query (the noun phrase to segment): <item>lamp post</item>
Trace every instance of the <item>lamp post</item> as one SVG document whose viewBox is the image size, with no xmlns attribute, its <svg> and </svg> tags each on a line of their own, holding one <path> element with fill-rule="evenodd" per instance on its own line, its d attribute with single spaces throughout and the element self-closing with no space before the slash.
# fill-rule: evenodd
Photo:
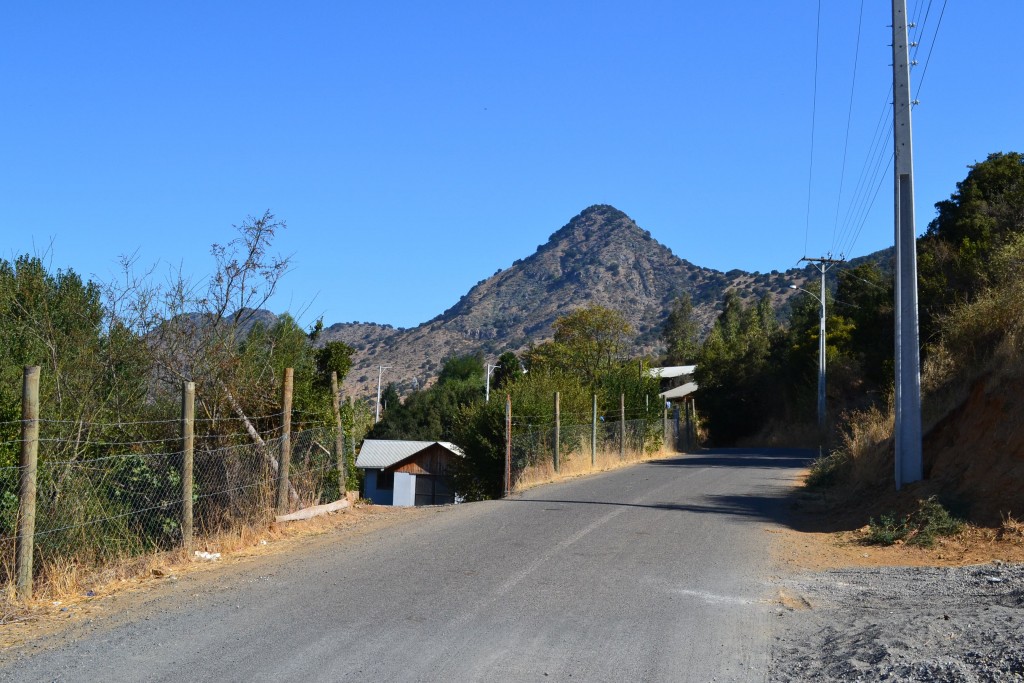
<svg viewBox="0 0 1024 683">
<path fill-rule="evenodd" d="M 485 394 L 485 403 L 489 403 L 490 383 L 490 378 L 492 371 L 502 366 L 496 365 L 487 364 L 486 369 Z"/>
<path fill-rule="evenodd" d="M 824 272 L 822 274 L 821 294 L 820 298 L 811 292 L 795 285 L 790 284 L 790 289 L 799 290 L 811 296 L 819 302 L 820 306 L 819 349 L 818 388 L 818 403 L 817 408 L 819 429 L 824 435 L 826 408 L 825 392 L 826 382 L 826 306 Z"/>
<path fill-rule="evenodd" d="M 375 411 L 375 424 L 379 422 L 380 416 L 381 382 L 382 374 L 384 369 L 391 369 L 391 366 L 381 366 L 379 368 L 378 380 L 377 395 Z"/>
</svg>

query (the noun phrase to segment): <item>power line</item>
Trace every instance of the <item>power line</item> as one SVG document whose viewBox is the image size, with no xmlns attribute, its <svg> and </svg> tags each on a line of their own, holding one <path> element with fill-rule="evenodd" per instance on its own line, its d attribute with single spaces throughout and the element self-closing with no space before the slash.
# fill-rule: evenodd
<svg viewBox="0 0 1024 683">
<path fill-rule="evenodd" d="M 839 188 L 836 205 L 836 209 L 833 233 L 832 250 L 835 250 L 841 203 L 842 199 L 849 142 L 853 106 L 856 84 L 857 68 L 859 60 L 859 53 L 863 16 L 864 0 L 861 0 L 855 49 L 855 57 L 850 92 L 847 123 L 844 144 L 843 158 Z"/>
<path fill-rule="evenodd" d="M 804 253 L 807 253 L 809 234 L 813 172 L 817 93 L 820 41 L 821 0 L 818 0 L 817 10 L 816 29 L 815 61 L 813 87 L 811 136 L 807 199 Z"/>
<path fill-rule="evenodd" d="M 849 253 L 844 246 L 849 240 L 851 235 L 854 231 L 863 206 L 867 200 L 873 186 L 888 143 L 891 139 L 892 131 L 892 120 L 886 121 L 885 114 L 891 106 L 890 100 L 891 88 L 886 96 L 882 112 L 862 167 L 858 182 L 846 211 L 838 240 L 841 252 Z"/>
<path fill-rule="evenodd" d="M 944 15 L 948 0 L 944 0 L 943 4 L 936 27 L 929 45 L 929 49 L 926 58 L 925 65 L 918 83 L 917 93 L 915 95 L 915 103 L 920 94 L 934 48 Z"/>
<path fill-rule="evenodd" d="M 924 30 L 927 25 L 928 19 L 930 15 L 933 0 L 929 0 L 925 10 L 924 19 L 920 20 L 920 11 L 917 11 L 914 21 L 914 27 L 916 30 L 918 39 L 913 46 L 912 65 L 916 63 L 917 56 L 920 49 L 921 42 L 920 39 L 924 34 Z"/>
<path fill-rule="evenodd" d="M 852 247 L 860 228 L 874 203 L 874 198 L 878 191 L 877 187 L 884 175 L 883 162 L 887 160 L 886 151 L 891 162 L 892 154 L 890 146 L 893 130 L 891 124 L 887 129 L 885 137 L 879 139 L 879 143 L 874 152 L 875 156 L 871 164 L 874 169 L 865 176 L 865 183 L 861 189 L 861 193 L 855 204 L 851 205 L 849 214 L 847 218 L 848 222 L 842 244 L 844 253 L 848 253 Z"/>
<path fill-rule="evenodd" d="M 870 202 L 867 207 L 860 225 L 854 235 L 849 248 L 852 250 L 865 224 L 879 192 L 886 177 L 893 161 L 895 155 L 890 155 L 889 160 L 881 175 L 877 186 Z"/>
</svg>

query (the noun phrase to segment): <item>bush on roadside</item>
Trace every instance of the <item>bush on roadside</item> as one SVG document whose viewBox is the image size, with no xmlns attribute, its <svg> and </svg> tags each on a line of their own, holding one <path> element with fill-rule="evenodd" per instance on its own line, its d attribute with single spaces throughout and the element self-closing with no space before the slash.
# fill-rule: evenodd
<svg viewBox="0 0 1024 683">
<path fill-rule="evenodd" d="M 810 488 L 828 488 L 845 481 L 850 470 L 852 462 L 852 458 L 848 451 L 842 450 L 836 450 L 824 456 L 815 459 L 811 464 L 809 473 L 805 480 L 805 485 Z"/>
<path fill-rule="evenodd" d="M 892 514 L 882 514 L 877 522 L 873 518 L 869 520 L 869 531 L 864 543 L 876 545 L 892 545 L 899 541 L 903 541 L 907 544 L 922 547 L 932 547 L 937 538 L 951 536 L 960 532 L 963 527 L 963 521 L 953 516 L 935 497 L 935 495 L 923 500 L 919 500 L 917 509 L 901 519 Z"/>
</svg>

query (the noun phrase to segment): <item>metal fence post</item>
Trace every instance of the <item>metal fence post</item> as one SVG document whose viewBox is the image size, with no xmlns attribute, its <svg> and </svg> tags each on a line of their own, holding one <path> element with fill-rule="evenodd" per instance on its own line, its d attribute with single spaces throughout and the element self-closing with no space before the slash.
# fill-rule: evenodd
<svg viewBox="0 0 1024 683">
<path fill-rule="evenodd" d="M 592 467 L 596 467 L 597 433 L 597 396 L 595 393 L 592 397 L 592 414 L 591 447 L 591 463 Z"/>
<path fill-rule="evenodd" d="M 33 587 L 33 566 L 34 534 L 36 510 L 36 486 L 39 434 L 39 384 L 41 367 L 37 366 L 25 366 L 23 377 L 22 414 L 21 433 L 22 439 L 19 464 L 19 513 L 16 548 L 16 585 L 17 597 L 21 600 L 31 600 Z"/>
<path fill-rule="evenodd" d="M 688 427 L 689 431 L 689 438 L 693 448 L 698 448 L 697 427 L 698 420 L 696 406 L 695 398 L 691 400 L 691 410 L 689 423 Z"/>
<path fill-rule="evenodd" d="M 280 449 L 280 464 L 278 473 L 277 504 L 277 514 L 281 515 L 289 513 L 289 472 L 291 452 L 290 434 L 293 387 L 293 368 L 285 368 L 282 402 L 282 435 Z"/>
<path fill-rule="evenodd" d="M 663 449 L 667 446 L 669 442 L 668 427 L 668 408 L 664 406 L 663 410 L 662 425 L 662 433 Z"/>
<path fill-rule="evenodd" d="M 685 440 L 687 451 L 691 451 L 693 447 L 693 407 L 690 401 L 685 401 Z"/>
<path fill-rule="evenodd" d="M 191 549 L 193 541 L 194 522 L 193 517 L 193 476 L 194 454 L 194 409 L 195 387 L 194 382 L 184 382 L 182 396 L 182 422 L 181 426 L 182 438 L 182 518 L 181 522 L 182 532 L 182 544 L 185 550 Z"/>
<path fill-rule="evenodd" d="M 680 424 L 680 411 L 677 403 L 673 410 L 673 422 L 674 442 L 674 446 L 677 451 L 679 451 L 682 445 L 681 441 Z M 685 449 L 683 452 L 687 452 Z"/>
</svg>

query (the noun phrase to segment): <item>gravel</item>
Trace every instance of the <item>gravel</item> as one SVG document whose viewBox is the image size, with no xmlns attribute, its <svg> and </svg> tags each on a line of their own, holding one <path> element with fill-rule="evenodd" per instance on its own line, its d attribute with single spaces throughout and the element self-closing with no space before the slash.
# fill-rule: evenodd
<svg viewBox="0 0 1024 683">
<path fill-rule="evenodd" d="M 1024 565 L 997 563 L 954 568 L 894 567 L 837 570 L 803 575 L 783 581 L 783 606 L 777 612 L 770 681 L 843 681 L 1024 682 Z"/>
</svg>

